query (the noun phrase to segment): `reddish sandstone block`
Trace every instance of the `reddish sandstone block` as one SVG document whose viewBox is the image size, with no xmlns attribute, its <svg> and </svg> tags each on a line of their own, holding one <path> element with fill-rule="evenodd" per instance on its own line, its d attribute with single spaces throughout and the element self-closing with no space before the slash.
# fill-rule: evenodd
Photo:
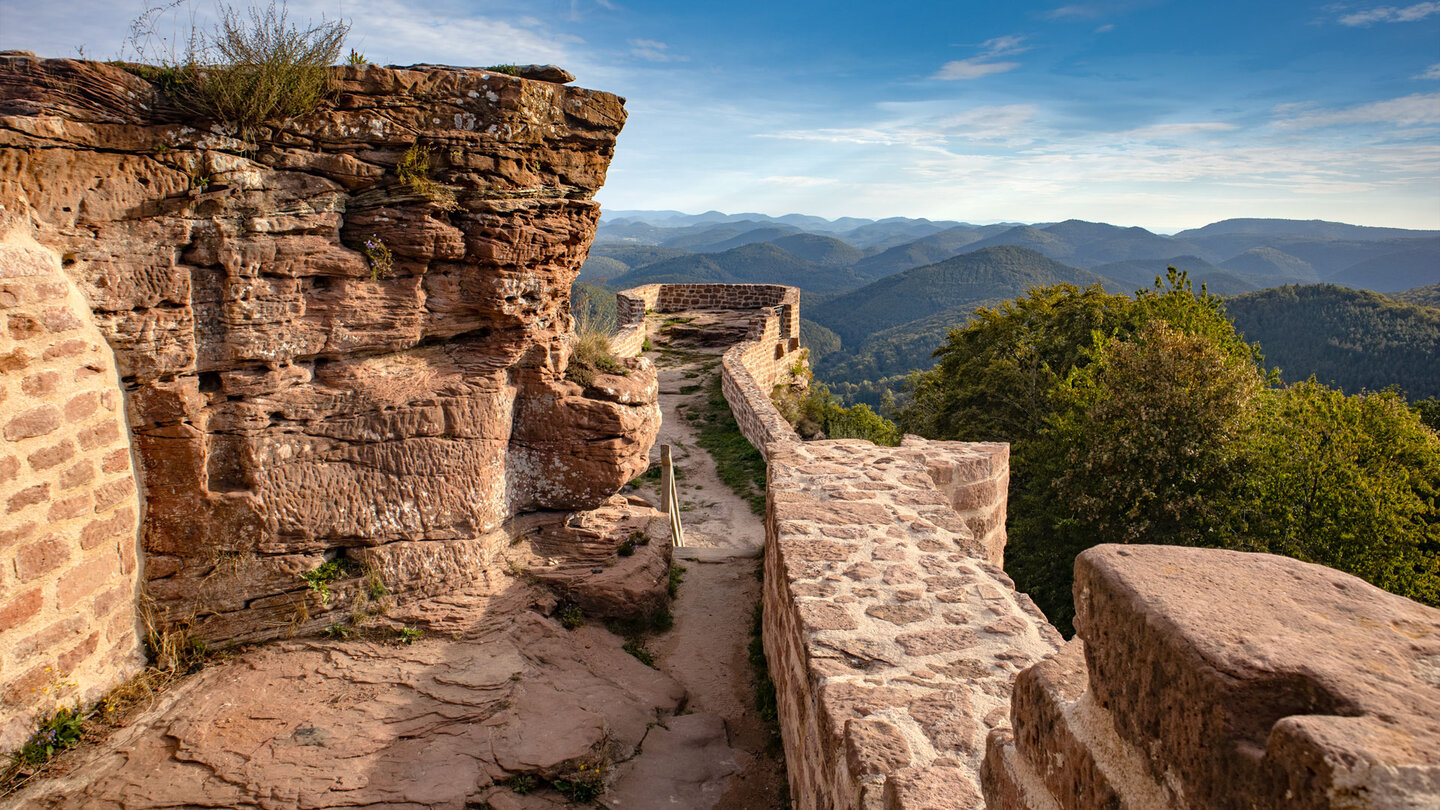
<svg viewBox="0 0 1440 810">
<path fill-rule="evenodd" d="M 37 284 L 33 287 L 34 298 L 39 301 L 45 301 L 65 297 L 68 293 L 68 287 L 63 281 L 53 281 L 51 282 L 44 282 Z"/>
<path fill-rule="evenodd" d="M 81 421 L 93 414 L 100 406 L 100 397 L 98 391 L 89 391 L 76 395 L 66 402 L 64 411 L 67 420 L 73 423 Z"/>
<path fill-rule="evenodd" d="M 45 687 L 50 676 L 44 665 L 36 665 L 19 676 L 9 680 L 0 694 L 0 706 L 25 707 L 33 703 L 40 691 Z"/>
<path fill-rule="evenodd" d="M 26 394 L 33 397 L 42 397 L 47 396 L 57 390 L 61 379 L 58 371 L 52 370 L 46 370 L 27 376 L 21 383 L 21 390 Z"/>
<path fill-rule="evenodd" d="M 68 490 L 94 480 L 95 474 L 93 462 L 86 459 L 74 465 L 62 473 L 60 479 L 60 490 Z"/>
<path fill-rule="evenodd" d="M 83 322 L 68 307 L 58 306 L 47 308 L 44 312 L 42 318 L 45 328 L 54 333 L 64 332 L 83 327 Z"/>
<path fill-rule="evenodd" d="M 71 497 L 56 501 L 51 504 L 47 517 L 50 522 L 56 523 L 86 514 L 91 504 L 91 496 L 89 492 L 81 492 Z"/>
<path fill-rule="evenodd" d="M 97 547 L 106 540 L 124 534 L 128 534 L 133 525 L 134 515 L 132 508 L 126 507 L 115 511 L 109 519 L 102 520 L 98 519 L 94 520 L 82 530 L 80 538 L 81 547 L 87 550 Z"/>
<path fill-rule="evenodd" d="M 9 498 L 6 511 L 12 514 L 32 505 L 41 503 L 49 499 L 49 483 L 43 483 L 26 488 L 16 493 Z"/>
<path fill-rule="evenodd" d="M 0 307 L 4 307 L 8 308 L 17 307 L 26 300 L 26 293 L 25 289 L 22 285 L 11 283 L 0 284 Z"/>
<path fill-rule="evenodd" d="M 52 360 L 79 355 L 94 348 L 90 342 L 82 339 L 69 339 L 52 344 L 43 353 L 43 359 Z"/>
<path fill-rule="evenodd" d="M 106 626 L 106 639 L 116 647 L 133 649 L 135 642 L 135 630 L 136 620 L 134 615 L 128 611 L 119 611 L 111 617 Z"/>
<path fill-rule="evenodd" d="M 130 596 L 130 589 L 122 583 L 102 592 L 93 600 L 92 609 L 97 620 L 106 618 L 119 607 L 127 602 Z"/>
<path fill-rule="evenodd" d="M 99 425 L 81 432 L 77 437 L 82 448 L 92 450 L 118 440 L 120 435 L 118 425 L 112 421 L 107 421 Z"/>
<path fill-rule="evenodd" d="M 41 589 L 37 587 L 15 595 L 6 601 L 0 603 L 0 632 L 5 632 L 21 625 L 39 612 L 41 605 Z"/>
<path fill-rule="evenodd" d="M 74 444 L 70 439 L 66 438 L 54 446 L 37 451 L 28 456 L 28 461 L 32 469 L 36 471 L 41 471 L 57 465 L 71 458 L 75 452 Z"/>
<path fill-rule="evenodd" d="M 57 668 L 64 673 L 76 670 L 80 664 L 97 650 L 101 634 L 98 630 L 93 632 L 73 648 L 57 657 Z"/>
<path fill-rule="evenodd" d="M 94 592 L 118 577 L 117 560 L 108 553 L 75 567 L 61 576 L 56 589 L 56 603 L 58 608 L 62 610 L 68 609 L 84 597 Z"/>
<path fill-rule="evenodd" d="M 44 333 L 44 326 L 39 320 L 27 314 L 21 313 L 11 313 L 7 319 L 7 330 L 11 338 L 18 341 L 26 340 Z"/>
<path fill-rule="evenodd" d="M 82 382 L 103 374 L 103 369 L 99 363 L 88 363 L 76 368 L 72 375 L 72 379 L 76 382 Z"/>
<path fill-rule="evenodd" d="M 128 448 L 118 448 L 104 455 L 101 464 L 101 470 L 106 473 L 115 473 L 123 471 L 129 468 L 130 462 L 130 457 Z"/>
<path fill-rule="evenodd" d="M 22 582 L 29 582 L 50 571 L 54 570 L 69 560 L 71 553 L 67 543 L 57 536 L 52 534 L 21 547 L 16 553 L 14 564 L 17 575 Z"/>
<path fill-rule="evenodd" d="M 62 422 L 61 411 L 53 405 L 44 405 L 25 412 L 10 420 L 4 428 L 4 438 L 11 441 L 45 435 L 59 428 Z"/>
<path fill-rule="evenodd" d="M 84 632 L 87 622 L 83 616 L 73 615 L 59 621 L 55 622 L 32 634 L 17 641 L 12 648 L 14 660 L 23 661 L 35 655 L 44 653 L 72 641 Z"/>
<path fill-rule="evenodd" d="M 19 459 L 13 456 L 0 457 L 0 484 L 8 482 L 18 473 L 20 466 Z"/>
<path fill-rule="evenodd" d="M 95 511 L 100 512 L 120 502 L 134 491 L 134 481 L 128 477 L 98 487 L 94 489 Z"/>
<path fill-rule="evenodd" d="M 32 521 L 12 527 L 0 528 L 0 552 L 14 544 L 29 537 L 37 526 Z"/>
<path fill-rule="evenodd" d="M 119 543 L 121 572 L 125 575 L 129 575 L 135 571 L 137 565 L 136 548 L 136 544 L 134 540 L 128 537 L 122 537 Z"/>
</svg>

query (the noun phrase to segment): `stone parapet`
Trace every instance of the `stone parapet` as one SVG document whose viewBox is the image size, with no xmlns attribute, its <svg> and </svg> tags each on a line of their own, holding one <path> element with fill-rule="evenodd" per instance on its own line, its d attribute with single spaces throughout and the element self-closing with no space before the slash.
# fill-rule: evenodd
<svg viewBox="0 0 1440 810">
<path fill-rule="evenodd" d="M 32 241 L 32 224 L 18 211 L 0 206 L 0 429 L 0 751 L 16 748 L 33 728 L 34 716 L 92 699 L 136 670 L 142 661 L 136 610 L 140 501 L 115 360 L 77 287 L 63 274 L 60 257 Z"/>
<path fill-rule="evenodd" d="M 990 559 L 984 541 L 951 505 L 956 470 L 1007 470 L 1007 446 L 927 441 L 908 436 L 900 448 L 880 447 L 857 439 L 788 444 L 774 448 L 769 465 L 764 623 L 765 648 L 777 694 L 792 795 L 797 808 L 983 808 L 979 774 L 987 733 L 1006 722 L 1014 674 L 1059 648 L 1061 639 L 1035 606 Z"/>
<path fill-rule="evenodd" d="M 617 293 L 618 332 L 612 340 L 612 350 L 621 357 L 639 354 L 647 336 L 646 312 L 678 312 L 695 309 L 756 310 L 746 340 L 729 348 L 722 357 L 722 389 L 742 434 L 767 458 L 776 444 L 798 443 L 801 439 L 774 406 L 769 395 L 775 385 L 790 381 L 806 361 L 799 342 L 799 288 L 779 285 L 749 284 L 650 284 Z"/>
<path fill-rule="evenodd" d="M 992 733 L 985 765 L 985 785 L 992 807 L 1007 810 L 1051 808 L 1432 808 L 1440 805 L 1440 612 L 1328 568 L 1272 555 L 1161 546 L 1100 546 L 1081 554 L 1076 563 L 1077 638 L 1054 657 L 1020 674 L 1010 718 L 1014 729 Z"/>
</svg>

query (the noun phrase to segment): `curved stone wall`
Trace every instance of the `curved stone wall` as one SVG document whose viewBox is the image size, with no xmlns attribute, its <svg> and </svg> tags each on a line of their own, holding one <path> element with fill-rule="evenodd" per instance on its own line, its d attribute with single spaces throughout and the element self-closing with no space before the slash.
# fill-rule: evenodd
<svg viewBox="0 0 1440 810">
<path fill-rule="evenodd" d="M 16 748 L 34 727 L 35 716 L 92 699 L 136 670 L 142 661 L 136 610 L 140 503 L 114 358 L 83 297 L 62 271 L 60 258 L 33 241 L 31 221 L 22 212 L 0 206 L 0 429 L 0 685 L 0 751 Z"/>
</svg>

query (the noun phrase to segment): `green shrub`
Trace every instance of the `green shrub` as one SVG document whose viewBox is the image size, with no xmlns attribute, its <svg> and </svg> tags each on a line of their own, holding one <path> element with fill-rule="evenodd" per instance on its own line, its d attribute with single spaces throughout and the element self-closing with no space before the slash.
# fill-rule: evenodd
<svg viewBox="0 0 1440 810">
<path fill-rule="evenodd" d="M 81 741 L 87 716 L 78 704 L 72 709 L 61 707 L 40 721 L 37 729 L 22 746 L 18 756 L 28 765 L 39 765 L 46 762 L 57 753 L 74 746 Z"/>
</svg>

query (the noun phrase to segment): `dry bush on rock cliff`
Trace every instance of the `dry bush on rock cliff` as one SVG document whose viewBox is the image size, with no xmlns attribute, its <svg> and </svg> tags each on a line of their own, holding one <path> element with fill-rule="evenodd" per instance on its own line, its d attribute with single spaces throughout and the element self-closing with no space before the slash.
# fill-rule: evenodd
<svg viewBox="0 0 1440 810">
<path fill-rule="evenodd" d="M 220 5 L 220 19 L 211 33 L 192 28 L 182 55 L 176 55 L 174 44 L 156 32 L 164 15 L 189 4 L 178 2 L 149 8 L 133 22 L 129 44 L 141 59 L 159 64 L 134 66 L 131 70 L 156 83 L 182 107 L 195 114 L 235 125 L 243 138 L 265 122 L 288 119 L 313 111 L 330 91 L 328 69 L 338 58 L 351 25 L 341 19 L 298 28 L 288 22 L 286 6 L 272 2 L 263 10 L 251 7 L 245 15 L 233 7 Z"/>
</svg>

